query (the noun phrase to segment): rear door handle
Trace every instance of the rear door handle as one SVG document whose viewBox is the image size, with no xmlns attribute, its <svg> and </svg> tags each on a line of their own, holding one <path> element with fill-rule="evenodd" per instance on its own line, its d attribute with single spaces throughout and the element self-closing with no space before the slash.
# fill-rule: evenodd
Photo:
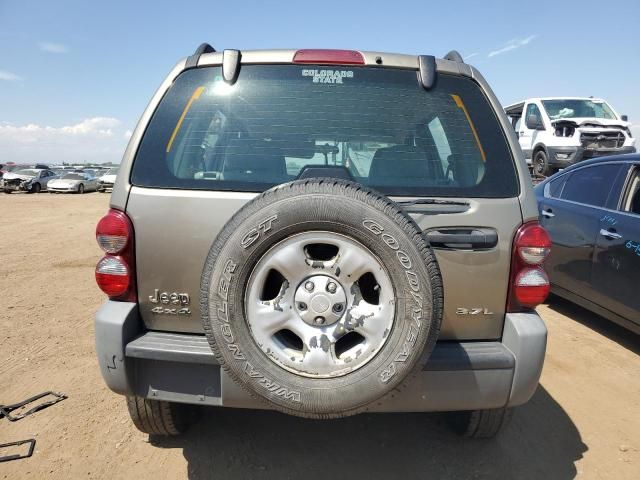
<svg viewBox="0 0 640 480">
<path fill-rule="evenodd" d="M 612 231 L 604 229 L 601 229 L 599 233 L 600 233 L 600 235 L 611 240 L 621 239 L 622 235 Z"/>
<path fill-rule="evenodd" d="M 498 234 L 495 230 L 488 228 L 476 228 L 472 227 L 468 228 L 460 227 L 455 228 L 444 228 L 431 230 L 426 233 L 428 240 L 432 246 L 438 248 L 461 249 L 473 250 L 476 249 L 489 249 L 495 247 L 498 242 Z"/>
<path fill-rule="evenodd" d="M 555 217 L 555 214 L 551 212 L 553 211 L 550 209 L 543 209 L 541 213 L 544 217 L 548 218 L 552 218 Z"/>
</svg>

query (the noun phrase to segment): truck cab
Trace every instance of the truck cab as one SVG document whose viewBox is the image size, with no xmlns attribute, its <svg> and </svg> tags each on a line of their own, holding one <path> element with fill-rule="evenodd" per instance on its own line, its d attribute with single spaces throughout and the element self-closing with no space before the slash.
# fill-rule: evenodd
<svg viewBox="0 0 640 480">
<path fill-rule="evenodd" d="M 544 98 L 531 98 L 505 107 L 505 111 L 513 126 L 526 159 L 535 176 L 546 176 L 582 160 L 607 155 L 635 152 L 635 140 L 632 136 L 626 115 L 619 115 L 604 99 L 589 97 L 546 97 Z"/>
</svg>

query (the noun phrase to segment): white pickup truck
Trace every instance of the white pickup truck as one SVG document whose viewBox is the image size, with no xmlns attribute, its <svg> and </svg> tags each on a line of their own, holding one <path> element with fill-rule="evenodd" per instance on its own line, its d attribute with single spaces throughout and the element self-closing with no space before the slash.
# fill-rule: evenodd
<svg viewBox="0 0 640 480">
<path fill-rule="evenodd" d="M 626 115 L 619 116 L 610 105 L 602 99 L 587 97 L 549 97 L 545 98 L 532 98 L 504 107 L 518 136 L 520 145 L 535 175 L 547 176 L 562 168 L 586 159 L 600 156 L 635 152 L 635 140 L 632 136 Z"/>
</svg>

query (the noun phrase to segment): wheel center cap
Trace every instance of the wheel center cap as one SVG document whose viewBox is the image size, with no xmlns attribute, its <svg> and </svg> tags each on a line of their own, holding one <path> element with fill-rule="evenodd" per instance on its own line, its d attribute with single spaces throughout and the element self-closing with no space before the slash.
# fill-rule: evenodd
<svg viewBox="0 0 640 480">
<path fill-rule="evenodd" d="M 301 319 L 307 324 L 319 327 L 330 325 L 338 321 L 342 316 L 346 310 L 347 297 L 343 287 L 338 281 L 333 278 L 326 275 L 314 275 L 306 279 L 297 287 L 295 295 L 295 308 Z"/>
<path fill-rule="evenodd" d="M 321 294 L 318 294 L 312 298 L 310 306 L 312 310 L 316 313 L 320 314 L 324 313 L 328 310 L 331 305 L 329 298 L 325 295 Z"/>
</svg>

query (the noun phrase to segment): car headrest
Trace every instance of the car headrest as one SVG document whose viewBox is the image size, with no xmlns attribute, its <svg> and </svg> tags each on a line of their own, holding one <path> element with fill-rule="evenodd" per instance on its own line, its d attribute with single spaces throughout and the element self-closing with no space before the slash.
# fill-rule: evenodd
<svg viewBox="0 0 640 480">
<path fill-rule="evenodd" d="M 396 145 L 392 147 L 382 148 L 377 150 L 373 157 L 369 173 L 369 184 L 374 185 L 391 185 L 424 183 L 425 180 L 430 178 L 428 162 L 425 152 L 414 146 L 410 145 Z"/>
<path fill-rule="evenodd" d="M 225 150 L 222 176 L 226 180 L 232 180 L 271 183 L 285 181 L 287 177 L 286 164 L 285 159 L 277 145 L 272 145 L 268 142 L 261 139 L 241 138 L 231 140 Z"/>
</svg>

